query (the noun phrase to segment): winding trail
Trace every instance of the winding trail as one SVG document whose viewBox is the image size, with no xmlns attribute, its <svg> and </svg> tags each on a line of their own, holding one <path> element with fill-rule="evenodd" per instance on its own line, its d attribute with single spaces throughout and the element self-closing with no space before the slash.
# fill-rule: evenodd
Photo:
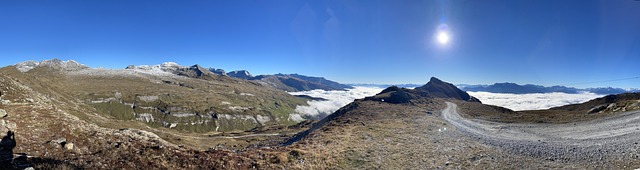
<svg viewBox="0 0 640 170">
<path fill-rule="evenodd" d="M 250 134 L 246 135 L 232 136 L 224 136 L 208 137 L 213 139 L 220 138 L 232 139 L 245 138 L 249 137 L 264 136 L 272 136 L 283 135 L 285 134 L 273 133 L 271 134 Z M 291 134 L 296 134 L 294 133 L 288 133 Z"/>
<path fill-rule="evenodd" d="M 637 161 L 640 156 L 640 124 L 640 111 L 633 111 L 625 112 L 612 116 L 595 120 L 561 124 L 512 123 L 503 123 L 472 119 L 467 119 L 460 116 L 454 103 L 446 102 L 447 106 L 442 112 L 442 117 L 458 129 L 461 133 L 487 145 L 498 147 L 507 152 L 535 157 L 547 160 L 575 161 L 584 162 L 596 162 L 600 164 L 609 164 L 613 161 Z"/>
<path fill-rule="evenodd" d="M 589 121 L 561 124 L 544 124 L 522 123 L 502 123 L 479 120 L 470 120 L 461 117 L 457 111 L 457 105 L 446 101 L 447 107 L 442 111 L 444 119 L 452 124 L 459 129 L 485 138 L 521 141 L 529 141 L 564 142 L 582 143 L 588 140 L 599 140 L 611 138 L 627 137 L 631 137 L 635 139 L 640 139 L 640 122 L 640 111 L 635 111 L 625 112 L 611 117 Z"/>
</svg>

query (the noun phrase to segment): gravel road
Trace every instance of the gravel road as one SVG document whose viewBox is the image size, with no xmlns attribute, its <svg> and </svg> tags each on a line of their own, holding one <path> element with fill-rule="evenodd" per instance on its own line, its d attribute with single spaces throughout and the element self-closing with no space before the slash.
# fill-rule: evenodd
<svg viewBox="0 0 640 170">
<path fill-rule="evenodd" d="M 487 144 L 500 147 L 510 152 L 545 158 L 552 160 L 564 160 L 568 161 L 575 160 L 597 161 L 604 162 L 611 160 L 629 159 L 638 160 L 639 153 L 640 131 L 640 111 L 634 111 L 621 113 L 611 117 L 589 121 L 562 124 L 530 123 L 500 123 L 474 119 L 472 120 L 461 117 L 457 110 L 457 105 L 446 101 L 447 107 L 442 112 L 443 118 L 454 126 L 460 131 Z"/>
</svg>

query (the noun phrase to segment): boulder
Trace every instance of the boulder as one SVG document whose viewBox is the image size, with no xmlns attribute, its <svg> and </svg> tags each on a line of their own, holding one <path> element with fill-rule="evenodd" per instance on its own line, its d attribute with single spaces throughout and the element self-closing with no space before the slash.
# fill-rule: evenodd
<svg viewBox="0 0 640 170">
<path fill-rule="evenodd" d="M 0 118 L 3 118 L 8 116 L 8 114 L 5 110 L 1 109 L 0 110 Z"/>
</svg>

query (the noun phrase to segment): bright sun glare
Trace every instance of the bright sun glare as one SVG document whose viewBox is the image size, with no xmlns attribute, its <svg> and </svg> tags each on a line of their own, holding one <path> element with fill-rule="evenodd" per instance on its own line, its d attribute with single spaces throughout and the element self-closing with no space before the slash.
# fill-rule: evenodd
<svg viewBox="0 0 640 170">
<path fill-rule="evenodd" d="M 449 34 L 445 31 L 440 31 L 439 33 L 438 31 L 437 39 L 440 44 L 447 44 L 449 41 Z"/>
<path fill-rule="evenodd" d="M 437 31 L 435 36 L 437 43 L 438 43 L 442 45 L 447 45 L 450 41 L 451 39 L 451 35 L 449 31 L 448 25 L 443 23 L 438 26 Z"/>
</svg>

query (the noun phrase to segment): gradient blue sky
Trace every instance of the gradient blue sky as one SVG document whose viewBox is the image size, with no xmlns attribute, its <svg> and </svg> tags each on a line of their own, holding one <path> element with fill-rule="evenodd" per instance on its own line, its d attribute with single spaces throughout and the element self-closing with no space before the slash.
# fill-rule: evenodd
<svg viewBox="0 0 640 170">
<path fill-rule="evenodd" d="M 517 0 L 495 1 L 462 0 L 410 1 L 379 1 L 373 0 L 351 1 L 293 1 L 241 0 L 237 1 L 91 0 L 36 1 L 32 0 L 1 0 L 0 5 L 0 65 L 10 65 L 21 61 L 57 58 L 72 59 L 93 67 L 123 68 L 131 64 L 156 64 L 166 61 L 174 61 L 184 65 L 198 64 L 227 70 L 246 69 L 255 74 L 294 73 L 323 77 L 345 83 L 425 83 L 431 75 L 453 83 L 490 84 L 497 82 L 507 82 L 584 87 L 612 86 L 617 87 L 640 87 L 640 79 L 635 79 L 602 83 L 574 84 L 640 76 L 640 0 Z M 450 44 L 443 46 L 435 43 L 434 36 L 440 23 L 448 24 L 452 39 Z"/>
</svg>

